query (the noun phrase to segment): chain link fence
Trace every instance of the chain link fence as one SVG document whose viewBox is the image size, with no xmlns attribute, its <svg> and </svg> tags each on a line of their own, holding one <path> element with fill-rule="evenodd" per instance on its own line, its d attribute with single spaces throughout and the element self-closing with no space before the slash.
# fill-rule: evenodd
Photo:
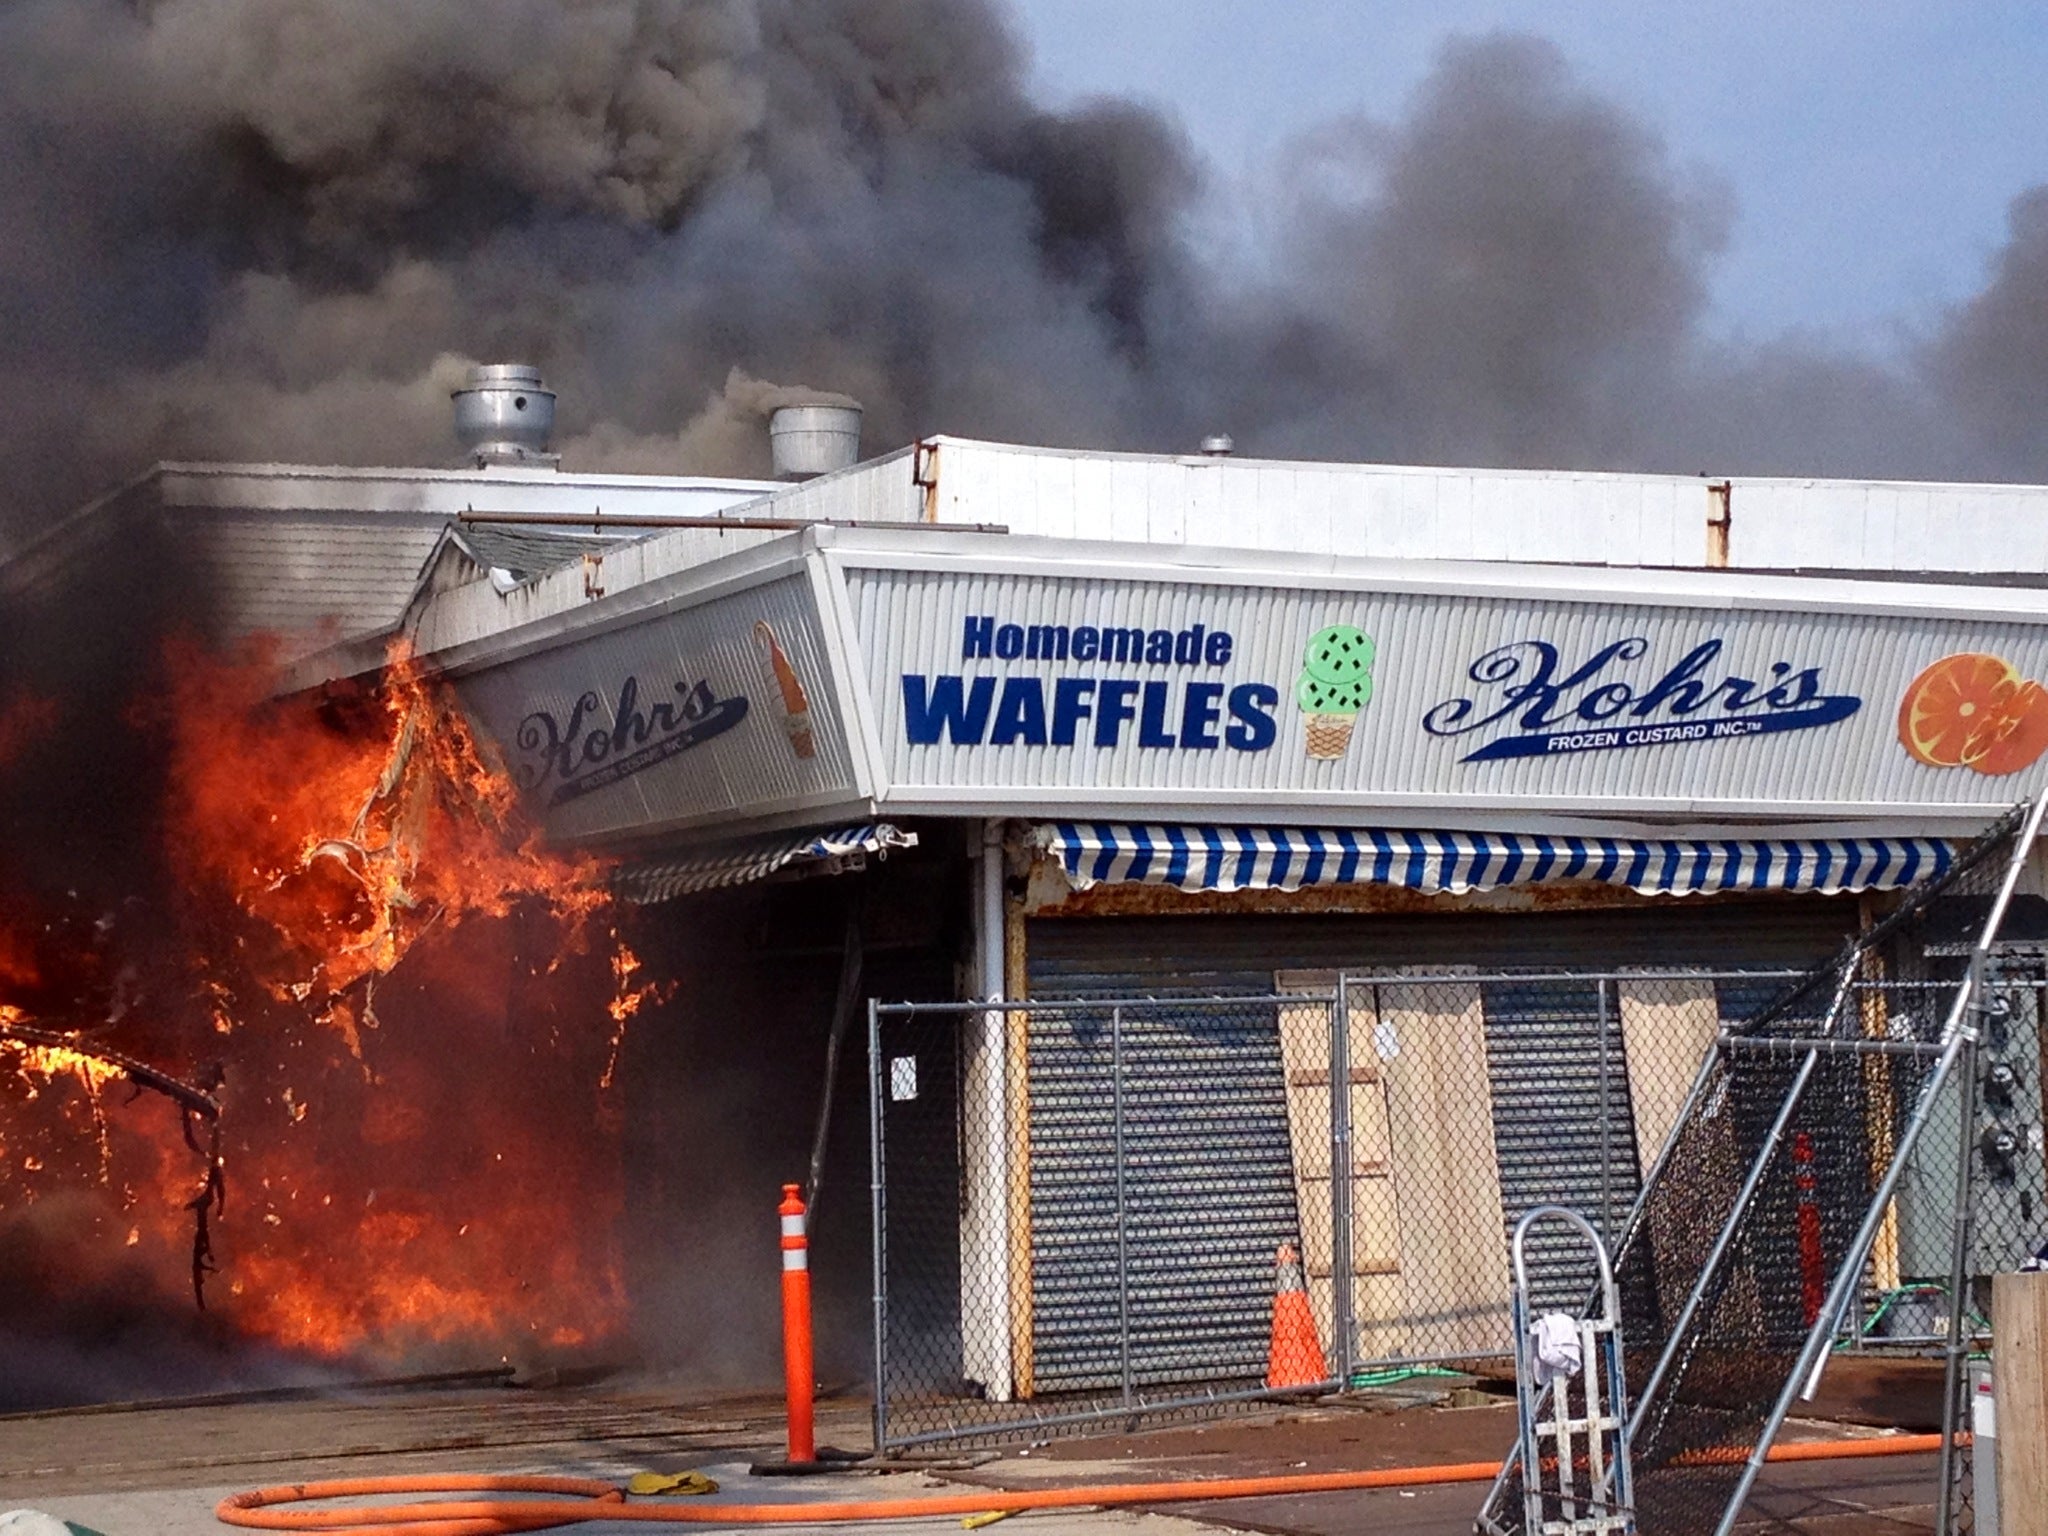
<svg viewBox="0 0 2048 1536">
<path fill-rule="evenodd" d="M 1970 1370 L 1990 1353 L 1990 1277 L 2026 1264 L 2048 1239 L 2048 1187 L 2042 1147 L 2043 1011 L 2048 1004 L 2048 898 L 2013 893 L 2040 822 L 2015 812 L 1822 965 L 1801 973 L 1618 970 L 1283 973 L 1271 994 L 870 1006 L 877 1448 L 1032 1437 L 1273 1397 L 1511 1370 L 1507 1234 L 1531 1205 L 1557 1203 L 1586 1214 L 1617 1254 L 1640 1526 L 1666 1536 L 1726 1536 L 1778 1427 L 1836 1351 L 1888 1351 L 1940 1360 L 1947 1429 L 1969 1428 Z M 1927 1489 L 1940 1531 L 1974 1532 L 1986 1503 L 1969 1444 L 1952 1436 Z M 1592 1285 L 1588 1258 L 1555 1234 L 1533 1246 L 1531 1310 L 1582 1311 Z M 1522 1517 L 1512 1468 L 1488 1499 L 1482 1529 L 1518 1532 Z"/>
<path fill-rule="evenodd" d="M 1272 995 L 875 1006 L 870 1014 L 877 1448 L 1016 1438 L 1305 1391 L 1365 1388 L 1510 1368 L 1507 1234 L 1531 1205 L 1565 1203 L 1617 1241 L 1718 1037 L 1786 989 L 1791 973 L 1477 971 L 1286 976 Z M 1575 1310 L 1593 1280 L 1587 1256 L 1553 1232 L 1531 1247 L 1533 1304 Z M 1283 1244 L 1299 1248 L 1318 1370 L 1271 1374 L 1304 1340 L 1276 1337 L 1275 1300 Z"/>
<path fill-rule="evenodd" d="M 1832 1351 L 1883 1346 L 1944 1358 L 1944 1427 L 1958 1429 L 1967 1356 L 1985 1343 L 1989 1276 L 2025 1261 L 2042 1237 L 2039 1022 L 2048 905 L 2035 896 L 2010 904 L 2040 817 L 2022 806 L 1855 940 L 1714 1041 L 1622 1237 L 1617 1264 L 1629 1357 L 1634 1487 L 1639 1528 L 1668 1536 L 1729 1536 L 1786 1414 L 1816 1391 Z M 1925 1490 L 1940 1532 L 1973 1529 L 1977 1495 L 1968 1450 L 1949 1438 Z M 1509 1468 L 1487 1501 L 1480 1528 L 1501 1536 L 1525 1529 L 1518 1468 Z"/>
</svg>

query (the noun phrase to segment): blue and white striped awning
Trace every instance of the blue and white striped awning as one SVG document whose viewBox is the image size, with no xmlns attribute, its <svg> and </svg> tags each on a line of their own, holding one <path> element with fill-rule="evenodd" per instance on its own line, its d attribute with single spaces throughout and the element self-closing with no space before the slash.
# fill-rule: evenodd
<svg viewBox="0 0 2048 1536">
<path fill-rule="evenodd" d="M 1074 887 L 1123 882 L 1162 884 L 1188 890 L 1296 889 L 1345 884 L 1386 884 L 1427 892 L 1463 893 L 1550 880 L 1578 879 L 1623 886 L 1645 894 L 1677 895 L 1744 890 L 1847 892 L 1901 888 L 1946 870 L 1953 855 L 1944 841 L 1918 838 L 1656 840 L 1533 834 L 1187 825 L 1055 823 L 1039 828 L 1040 843 L 1060 861 Z"/>
<path fill-rule="evenodd" d="M 825 831 L 811 831 L 701 848 L 684 855 L 626 865 L 611 873 L 612 888 L 624 900 L 645 906 L 685 895 L 742 884 L 781 873 L 834 874 L 863 867 L 866 858 L 885 859 L 890 852 L 917 846 L 917 835 L 884 822 Z"/>
</svg>

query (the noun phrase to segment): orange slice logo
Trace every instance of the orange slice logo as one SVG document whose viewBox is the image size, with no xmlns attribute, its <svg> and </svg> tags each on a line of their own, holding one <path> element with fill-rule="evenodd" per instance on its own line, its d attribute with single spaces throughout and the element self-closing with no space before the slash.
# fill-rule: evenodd
<svg viewBox="0 0 2048 1536">
<path fill-rule="evenodd" d="M 2008 708 L 2009 728 L 1978 758 L 1969 765 L 1979 772 L 1993 776 L 2014 773 L 2033 764 L 2048 751 L 2048 691 L 2038 682 L 2029 680 L 2023 684 Z"/>
<path fill-rule="evenodd" d="M 1915 677 L 1902 698 L 1898 720 L 1899 741 L 1916 761 L 1938 769 L 1965 766 L 1988 775 L 2007 775 L 2029 766 L 2048 752 L 2048 688 L 2023 678 L 2016 668 L 2002 657 L 1985 653 L 1959 653 L 1936 660 Z"/>
</svg>

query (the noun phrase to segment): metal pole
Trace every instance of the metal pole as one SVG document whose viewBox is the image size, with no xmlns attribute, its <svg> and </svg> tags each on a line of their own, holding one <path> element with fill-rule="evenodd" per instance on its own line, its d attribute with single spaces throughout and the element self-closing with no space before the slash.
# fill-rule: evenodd
<svg viewBox="0 0 2048 1536">
<path fill-rule="evenodd" d="M 1935 1531 L 1938 1536 L 1950 1536 L 1956 1448 L 1954 1441 L 1958 1405 L 1969 1338 L 1964 1322 L 1969 1250 L 1972 1231 L 1972 1193 L 1976 1104 L 1978 1042 L 1974 1037 L 1967 1041 L 1959 1063 L 1957 1159 L 1949 1284 L 1949 1333 L 1944 1379 L 1943 1439 L 1939 1463 L 1939 1485 Z M 1983 986 L 1982 957 L 1971 959 L 1978 989 Z"/>
<path fill-rule="evenodd" d="M 1900 1139 L 1892 1165 L 1881 1182 L 1864 1221 L 1846 1253 L 1831 1294 L 1753 1447 L 1714 1536 L 1729 1536 L 1776 1435 L 1809 1377 L 1815 1374 L 1846 1305 L 1848 1292 L 1861 1280 L 1861 1272 L 1904 1165 L 1923 1129 L 1933 1100 L 1951 1075 L 1963 1042 L 1958 1035 L 1952 1050 L 1940 1058 L 1928 1087 Z"/>
<path fill-rule="evenodd" d="M 886 1355 L 885 1174 L 883 1120 L 884 1111 L 879 1006 L 875 998 L 868 999 L 868 1030 L 870 1105 L 872 1318 L 874 1390 L 873 1431 L 875 1453 L 882 1454 L 886 1447 L 887 1416 Z"/>
<path fill-rule="evenodd" d="M 1333 1003 L 1330 1048 L 1331 1116 L 1332 1324 L 1332 1352 L 1340 1391 L 1349 1390 L 1356 1352 L 1353 1172 L 1354 1157 L 1351 1111 L 1350 1015 L 1346 980 L 1340 971 Z"/>
<path fill-rule="evenodd" d="M 2040 833 L 2044 812 L 2048 812 L 2048 793 L 2037 796 L 2010 853 L 2000 887 L 1970 957 L 1970 963 L 1943 1027 L 1943 1053 L 1906 1131 L 1915 1141 L 1931 1115 L 1938 1089 L 1945 1085 L 1963 1050 L 1977 1045 L 1977 1027 L 1970 1022 L 1986 973 L 1988 959 L 2030 851 Z M 1844 1290 L 1860 1282 L 1860 1271 L 1884 1217 L 1884 1208 L 1899 1180 L 1911 1143 L 1902 1140 L 1859 1233 L 1858 1245 L 1846 1262 L 1802 1356 L 1803 1389 L 1799 1395 L 1810 1400 L 1817 1392 L 1828 1353 L 1822 1345 L 1839 1331 L 1849 1306 Z M 1791 1403 L 1790 1388 L 1800 1386 L 1796 1377 L 1781 1398 L 1779 1411 L 1768 1429 L 1774 1435 Z M 1745 1475 L 1745 1492 L 1769 1443 L 1769 1436 L 1760 1441 Z"/>
<path fill-rule="evenodd" d="M 1995 938 L 2016 887 L 2028 853 L 2041 831 L 2044 810 L 2048 810 L 2048 790 L 2044 790 L 2036 799 L 2019 838 L 1977 947 L 1976 954 L 1988 954 L 1989 947 Z"/>
<path fill-rule="evenodd" d="M 1111 1030 L 1113 1101 L 1113 1136 L 1120 1368 L 1123 1403 L 1127 1407 L 1133 1404 L 1127 1215 L 1126 1202 L 1126 1158 L 1123 1051 L 1122 1046 L 1122 1007 L 1112 1008 Z"/>
<path fill-rule="evenodd" d="M 1808 1049 L 1727 1216 L 1671 1330 L 1658 1361 L 1638 1393 L 1630 1424 L 1631 1438 L 1639 1435 L 1658 1391 L 1676 1355 L 1686 1346 L 1687 1334 L 1736 1235 L 1798 1107 L 1818 1061 L 1818 1050 Z M 1844 969 L 1823 1029 L 1830 1033 L 1850 990 L 1851 969 Z M 1717 1044 L 1715 1056 L 1724 1054 Z"/>
<path fill-rule="evenodd" d="M 1965 1023 L 1979 967 L 1973 965 L 1960 990 L 1944 1030 L 1945 1048 L 1898 1142 L 1893 1159 L 1846 1254 L 1829 1297 L 1746 1463 L 1714 1536 L 1729 1536 L 1775 1438 L 1794 1401 L 1818 1374 L 1839 1319 L 1844 1315 L 1849 1294 L 1860 1281 L 1863 1267 L 1906 1164 L 1931 1114 L 1932 1106 L 1953 1072 L 1974 1027 Z M 2048 807 L 2048 795 L 2035 803 L 1975 952 L 1981 957 L 1995 938 L 2026 854 L 2039 832 L 2042 810 Z"/>
<path fill-rule="evenodd" d="M 1608 1070 L 1608 1012 L 1606 979 L 1596 980 L 1598 1042 L 1596 1049 L 1598 1073 L 1598 1131 L 1600 1143 L 1600 1208 L 1598 1231 L 1603 1244 L 1611 1242 L 1612 1200 L 1612 1183 L 1610 1118 L 1611 1112 Z"/>
</svg>

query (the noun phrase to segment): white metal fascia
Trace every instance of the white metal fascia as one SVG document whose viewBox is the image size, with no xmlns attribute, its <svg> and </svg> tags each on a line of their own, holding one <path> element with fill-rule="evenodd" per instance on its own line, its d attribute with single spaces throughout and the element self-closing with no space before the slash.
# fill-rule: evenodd
<svg viewBox="0 0 2048 1536">
<path fill-rule="evenodd" d="M 774 493 L 778 483 L 727 478 L 569 472 L 549 468 L 506 466 L 447 468 L 368 467 L 254 463 L 162 462 L 148 473 L 159 481 L 161 502 L 170 507 L 374 512 L 451 515 L 480 500 L 492 510 L 548 510 L 587 516 L 597 497 L 640 503 L 680 499 L 730 505 Z M 654 515 L 660 508 L 643 506 L 641 515 Z"/>
<path fill-rule="evenodd" d="M 1440 830 L 1582 831 L 1606 818 L 1633 837 L 1652 827 L 1662 837 L 1725 837 L 1732 826 L 1764 828 L 1773 836 L 1843 837 L 1855 829 L 1888 835 L 1971 835 L 2011 807 L 2005 802 L 1970 804 L 1910 803 L 1887 807 L 1883 816 L 1873 818 L 1869 802 L 1835 802 L 1587 797 L 1573 800 L 1570 812 L 1532 807 L 1526 797 L 1375 792 L 1343 801 L 1305 790 L 1168 789 L 1104 786 L 1004 786 L 999 801 L 986 786 L 918 786 L 907 794 L 883 796 L 881 809 L 891 817 L 962 817 L 994 814 L 1017 817 L 1213 821 L 1235 824 L 1295 824 Z M 1818 830 L 1797 834 L 1786 829 L 1810 823 Z"/>
<path fill-rule="evenodd" d="M 891 787 L 886 770 L 887 759 L 866 686 L 866 670 L 843 569 L 813 540 L 805 552 L 833 691 L 854 771 L 855 783 L 876 805 L 882 802 Z"/>
<path fill-rule="evenodd" d="M 1722 472 L 1682 475 L 1589 469 L 1548 469 L 1261 458 L 1245 455 L 1171 454 L 1064 449 L 941 435 L 924 439 L 953 455 L 1027 458 L 1207 469 L 1228 476 L 1271 470 L 1345 478 L 1388 478 L 1580 485 L 1595 488 L 1653 487 L 1701 492 L 1703 509 L 1707 488 L 1724 483 L 1748 489 L 1854 495 L 1878 492 L 1910 496 L 1990 497 L 2001 500 L 2036 499 L 2048 508 L 2048 484 L 1742 475 Z"/>
<path fill-rule="evenodd" d="M 759 486 L 757 495 L 726 508 L 724 515 L 735 517 L 766 517 L 808 520 L 831 518 L 850 519 L 862 517 L 864 510 L 870 520 L 911 522 L 915 519 L 876 518 L 864 501 L 863 492 L 878 482 L 885 482 L 916 453 L 918 445 L 914 443 L 801 482 L 777 482 Z"/>
<path fill-rule="evenodd" d="M 1708 479 L 1686 475 L 1664 475 L 1626 471 L 1527 469 L 1263 458 L 1246 455 L 1062 449 L 1040 445 L 1007 443 L 941 434 L 922 439 L 948 453 L 1000 455 L 1073 461 L 1173 466 L 1213 470 L 1226 475 L 1278 468 L 1298 472 L 1338 475 L 1423 477 L 1427 478 L 1468 477 L 1539 482 L 1654 484 L 1704 489 Z"/>
<path fill-rule="evenodd" d="M 1291 555 L 1262 551 L 1131 544 L 948 532 L 917 533 L 913 542 L 888 530 L 820 528 L 816 536 L 845 568 L 1316 589 L 1570 602 L 1594 601 L 1688 608 L 1888 615 L 1985 621 L 2048 622 L 2048 588 L 1968 586 L 1933 583 L 1759 574 L 1732 570 L 1661 570 Z"/>
<path fill-rule="evenodd" d="M 2035 483 L 1901 480 L 1897 479 L 1838 479 L 1822 477 L 1735 475 L 1707 475 L 1706 481 L 1732 483 L 1738 490 L 1744 487 L 1806 490 L 1885 491 L 1915 494 L 1996 494 L 2048 498 L 2048 485 Z"/>
</svg>

